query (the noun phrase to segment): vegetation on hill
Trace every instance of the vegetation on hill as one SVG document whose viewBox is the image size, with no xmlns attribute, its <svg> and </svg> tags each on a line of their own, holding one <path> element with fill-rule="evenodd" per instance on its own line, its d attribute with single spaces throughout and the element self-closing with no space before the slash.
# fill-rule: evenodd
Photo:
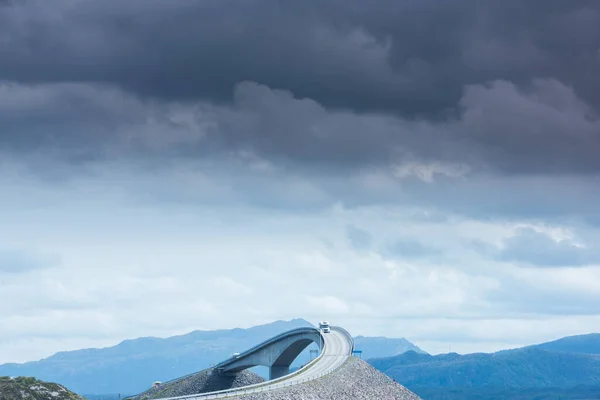
<svg viewBox="0 0 600 400">
<path fill-rule="evenodd" d="M 0 377 L 0 400 L 83 400 L 83 397 L 70 391 L 63 386 L 55 383 L 44 382 L 31 377 Z"/>
</svg>

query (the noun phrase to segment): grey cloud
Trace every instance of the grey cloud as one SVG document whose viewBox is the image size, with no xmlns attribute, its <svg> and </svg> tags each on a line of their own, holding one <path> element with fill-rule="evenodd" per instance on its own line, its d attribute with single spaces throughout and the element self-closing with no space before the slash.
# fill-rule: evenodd
<svg viewBox="0 0 600 400">
<path fill-rule="evenodd" d="M 572 89 L 555 80 L 537 79 L 522 89 L 509 82 L 497 81 L 490 84 L 467 87 L 460 103 L 464 110 L 457 127 L 473 143 L 480 148 L 479 156 L 483 157 L 497 169 L 514 173 L 546 173 L 557 174 L 573 172 L 598 172 L 599 167 L 597 151 L 600 146 L 600 121 L 590 107 L 577 97 Z"/>
<path fill-rule="evenodd" d="M 112 182 L 122 181 L 124 175 L 140 174 L 129 183 L 153 198 L 194 203 L 200 195 L 191 182 L 197 179 L 216 190 L 207 190 L 215 200 L 227 196 L 271 207 L 324 207 L 338 200 L 351 207 L 369 204 L 410 204 L 482 218 L 498 216 L 542 218 L 568 216 L 591 218 L 598 215 L 598 205 L 588 199 L 600 196 L 593 176 L 567 174 L 568 168 L 598 168 L 598 159 L 593 155 L 589 132 L 597 123 L 584 118 L 579 109 L 586 109 L 565 87 L 554 81 L 540 81 L 525 91 L 505 82 L 470 88 L 463 119 L 435 123 L 374 114 L 361 114 L 328 110 L 311 99 L 296 99 L 289 92 L 273 90 L 250 82 L 238 85 L 233 106 L 219 106 L 203 102 L 193 104 L 144 100 L 120 90 L 84 84 L 69 84 L 24 86 L 11 83 L 0 86 L 0 126 L 12 128 L 0 130 L 0 164 L 5 171 L 13 170 L 15 164 L 24 164 L 28 171 L 53 180 L 107 172 Z M 539 174 L 517 175 L 510 153 L 500 152 L 495 156 L 491 149 L 513 145 L 518 140 L 502 129 L 504 122 L 514 120 L 523 127 L 518 129 L 541 143 L 539 149 L 532 146 L 513 160 L 519 161 L 522 174 L 546 163 L 550 171 L 564 170 L 560 176 Z M 564 144 L 562 134 L 573 136 L 565 157 L 552 150 L 553 159 L 538 150 L 548 147 L 553 139 L 557 148 Z M 552 127 L 554 134 L 545 141 L 528 132 L 527 124 Z M 536 110 L 538 118 L 521 118 L 528 122 L 518 122 L 521 106 Z M 485 144 L 484 125 L 497 134 L 506 137 Z M 437 173 L 425 180 L 419 177 L 418 169 L 442 172 L 447 166 L 449 174 Z M 415 164 L 401 175 L 395 174 L 393 165 L 405 165 L 416 160 Z M 559 98 L 562 110 L 560 118 L 547 111 Z M 561 119 L 583 127 L 582 132 L 568 131 Z M 505 118 L 494 121 L 494 101 Z M 162 176 L 166 182 L 156 187 L 149 177 Z M 470 167 L 463 178 L 454 174 L 465 164 Z M 567 93 L 564 97 L 542 96 L 548 91 Z M 494 169 L 505 166 L 512 174 L 506 175 Z"/>
<path fill-rule="evenodd" d="M 485 299 L 493 304 L 502 317 L 509 311 L 511 316 L 525 315 L 531 318 L 543 315 L 598 315 L 598 309 L 596 305 L 600 300 L 600 296 L 596 293 L 559 285 L 543 285 L 526 283 L 514 277 L 506 276 L 499 279 L 500 286 L 486 293 Z"/>
<path fill-rule="evenodd" d="M 289 89 L 301 97 L 309 97 L 326 106 L 370 110 L 387 110 L 414 115 L 440 114 L 453 107 L 459 99 L 464 85 L 504 79 L 523 84 L 537 77 L 553 77 L 575 87 L 584 99 L 597 107 L 600 97 L 595 89 L 600 83 L 600 77 L 596 73 L 600 40 L 600 5 L 592 0 L 546 1 L 542 7 L 536 2 L 480 0 L 463 0 L 441 3 L 436 0 L 379 0 L 368 2 L 331 0 L 273 3 L 267 0 L 185 1 L 134 0 L 126 3 L 115 0 L 99 2 L 58 0 L 50 4 L 41 0 L 13 1 L 11 6 L 4 6 L 0 21 L 1 35 L 8 38 L 0 49 L 0 79 L 33 82 L 93 81 L 120 85 L 142 95 L 181 99 L 205 99 L 229 102 L 235 84 L 242 81 L 256 81 L 275 88 Z"/>
<path fill-rule="evenodd" d="M 183 104 L 143 100 L 122 91 L 95 86 L 66 84 L 34 86 L 7 84 L 0 86 L 0 122 L 8 128 L 0 133 L 0 143 L 4 148 L 19 150 L 42 148 L 70 153 L 75 160 L 100 157 L 121 156 L 123 151 L 148 157 L 154 154 L 188 157 L 242 150 L 255 152 L 261 157 L 281 163 L 291 163 L 309 170 L 311 163 L 317 169 L 344 170 L 377 167 L 389 168 L 395 164 L 410 162 L 464 164 L 474 171 L 500 170 L 514 174 L 600 172 L 600 163 L 595 151 L 598 146 L 600 123 L 591 113 L 590 108 L 562 83 L 552 80 L 536 80 L 526 90 L 502 81 L 467 88 L 461 102 L 463 109 L 460 119 L 435 122 L 417 121 L 376 114 L 367 115 L 327 110 L 314 100 L 295 98 L 291 93 L 248 82 L 236 86 L 234 104 L 228 108 L 205 103 Z"/>
<path fill-rule="evenodd" d="M 425 258 L 438 257 L 443 255 L 443 251 L 435 247 L 423 244 L 424 243 L 412 238 L 407 237 L 398 239 L 386 246 L 385 253 L 390 256 L 411 259 Z"/>
<path fill-rule="evenodd" d="M 104 3 L 59 1 L 50 8 L 47 3 L 36 1 L 21 2 L 5 9 L 1 20 L 4 31 L 12 38 L 0 53 L 6 61 L 0 69 L 0 78 L 25 82 L 95 81 L 116 84 L 143 95 L 182 99 L 230 100 L 234 85 L 245 80 L 262 82 L 274 87 L 288 88 L 318 99 L 330 97 L 334 103 L 343 104 L 342 97 L 360 99 L 358 95 L 366 91 L 372 99 L 379 89 L 390 92 L 389 86 L 399 87 L 399 80 L 386 62 L 387 54 L 384 45 L 373 41 L 356 26 L 338 30 L 316 4 L 282 3 L 276 6 L 269 1 L 255 0 L 249 2 L 208 0 L 192 3 L 179 0 L 168 2 L 135 0 L 126 4 L 112 0 Z M 364 83 L 360 77 L 368 77 Z"/>
<path fill-rule="evenodd" d="M 0 87 L 0 146 L 10 150 L 44 149 L 76 162 L 123 156 L 123 147 L 128 155 L 190 157 L 243 150 L 280 164 L 290 163 L 321 172 L 325 166 L 335 171 L 362 170 L 415 161 L 466 164 L 471 171 L 519 174 L 562 174 L 599 173 L 600 124 L 598 116 L 600 76 L 594 73 L 600 61 L 600 5 L 591 1 L 549 2 L 542 8 L 515 0 L 504 2 L 464 0 L 444 4 L 431 0 L 398 3 L 387 0 L 350 4 L 336 0 L 277 4 L 265 0 L 237 1 L 166 2 L 134 0 L 126 3 L 59 0 L 50 4 L 40 0 L 28 0 L 5 5 L 0 16 L 0 35 L 7 38 L 0 47 L 0 80 L 7 82 Z M 214 102 L 226 102 L 228 107 L 218 107 Z"/>
<path fill-rule="evenodd" d="M 566 239 L 556 240 L 543 233 L 530 228 L 520 228 L 515 235 L 504 240 L 502 246 L 498 247 L 483 243 L 475 243 L 475 249 L 483 253 L 487 254 L 500 261 L 513 262 L 543 267 L 573 267 L 600 264 L 600 251 L 594 247 L 584 246 L 578 245 L 570 240 Z"/>
<path fill-rule="evenodd" d="M 0 143 L 5 150 L 16 151 L 43 149 L 60 151 L 62 155 L 70 150 L 87 148 L 97 153 L 102 151 L 102 147 L 107 143 L 114 142 L 119 129 L 136 121 L 143 120 L 148 111 L 131 97 L 121 91 L 108 88 L 89 85 L 73 84 L 44 85 L 28 86 L 0 81 L 0 122 L 4 128 L 0 132 Z"/>
<path fill-rule="evenodd" d="M 450 118 L 444 121 L 418 121 L 379 115 L 329 111 L 313 100 L 294 98 L 292 94 L 252 83 L 237 85 L 234 108 L 245 116 L 244 125 L 223 124 L 221 140 L 229 146 L 244 146 L 252 148 L 265 156 L 288 160 L 306 166 L 310 164 L 345 170 L 356 168 L 382 167 L 414 161 L 425 163 L 443 163 L 468 166 L 471 171 L 484 173 L 492 171 L 514 174 L 547 174 L 558 175 L 600 172 L 600 161 L 596 153 L 600 145 L 600 122 L 588 104 L 584 103 L 571 89 L 559 81 L 548 79 L 537 79 L 522 88 L 506 81 L 497 81 L 484 85 L 468 86 L 461 100 L 461 115 L 456 119 Z M 455 166 L 454 172 L 464 170 Z"/>
<path fill-rule="evenodd" d="M 0 134 L 0 144 L 5 149 L 16 151 L 39 150 L 48 152 L 57 151 L 59 156 L 71 155 L 75 160 L 139 155 L 145 157 L 160 155 L 192 158 L 234 152 L 255 152 L 258 156 L 280 163 L 289 163 L 308 168 L 310 162 L 319 168 L 325 166 L 331 169 L 348 169 L 392 162 L 397 155 L 420 149 L 432 154 L 440 154 L 437 150 L 428 151 L 426 142 L 440 136 L 433 131 L 424 130 L 416 136 L 411 133 L 409 122 L 378 115 L 362 116 L 347 112 L 330 112 L 313 100 L 295 98 L 290 92 L 275 90 L 249 81 L 236 86 L 234 104 L 230 107 L 221 107 L 202 102 L 191 104 L 154 102 L 145 101 L 121 91 L 82 84 L 43 85 L 34 87 L 11 84 L 0 85 L 0 105 L 5 112 L 0 114 L 0 123 L 9 128 Z"/>
<path fill-rule="evenodd" d="M 362 229 L 351 224 L 348 224 L 346 228 L 346 236 L 350 243 L 352 247 L 358 250 L 365 250 L 370 248 L 372 244 L 373 238 L 369 232 Z"/>
<path fill-rule="evenodd" d="M 90 173 L 98 162 L 119 160 L 155 172 L 180 164 L 224 180 L 230 193 L 269 206 L 320 207 L 339 200 L 349 207 L 373 203 L 416 204 L 474 216 L 546 217 L 576 214 L 592 218 L 598 215 L 598 205 L 587 200 L 600 194 L 594 182 L 600 171 L 600 126 L 596 95 L 589 90 L 596 78 L 583 70 L 598 63 L 590 54 L 598 5 L 587 2 L 551 3 L 534 13 L 529 4 L 513 3 L 516 21 L 503 3 L 461 1 L 434 7 L 431 0 L 406 2 L 404 10 L 383 1 L 354 5 L 334 1 L 271 6 L 271 2 L 182 2 L 135 1 L 124 3 L 59 0 L 52 4 L 31 0 L 5 7 L 0 15 L 0 32 L 12 33 L 0 48 L 4 62 L 0 67 L 0 120 L 0 158 L 9 151 L 45 176 Z M 171 201 L 196 201 L 196 193 L 191 188 L 157 196 Z M 426 174 L 404 174 L 393 174 L 396 166 L 418 165 Z M 569 51 L 578 73 L 573 75 L 558 55 Z M 53 171 L 45 161 L 53 157 L 68 165 Z M 284 178 L 293 181 L 288 193 L 279 189 Z M 511 49 L 521 50 L 520 56 L 507 60 Z M 468 75 L 462 68 L 467 55 L 471 66 Z M 342 67 L 353 65 L 364 69 L 349 72 Z M 225 176 L 235 171 L 240 180 Z M 228 29 L 222 32 L 223 21 L 229 21 Z M 23 157 L 28 152 L 44 157 Z M 397 115 L 398 110 L 415 118 Z M 510 19 L 519 27 L 503 23 Z M 412 84 L 414 89 L 397 89 Z"/>
<path fill-rule="evenodd" d="M 185 156 L 188 148 L 206 135 L 211 126 L 202 126 L 203 121 L 210 125 L 212 119 L 196 120 L 204 113 L 211 115 L 215 109 L 206 103 L 200 108 L 172 103 L 165 103 L 143 100 L 122 90 L 101 85 L 79 84 L 21 85 L 13 83 L 0 83 L 0 124 L 3 128 L 0 132 L 0 145 L 2 150 L 15 154 L 28 153 L 42 153 L 75 164 L 108 159 L 130 158 L 138 156 L 148 158 L 158 155 Z M 211 149 L 192 146 L 196 155 L 204 154 Z M 225 121 L 228 116 L 212 117 Z"/>
</svg>

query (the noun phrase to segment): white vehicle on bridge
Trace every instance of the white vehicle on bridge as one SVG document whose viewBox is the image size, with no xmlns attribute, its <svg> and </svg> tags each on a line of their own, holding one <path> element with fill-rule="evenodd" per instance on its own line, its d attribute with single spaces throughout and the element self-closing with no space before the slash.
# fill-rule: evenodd
<svg viewBox="0 0 600 400">
<path fill-rule="evenodd" d="M 324 333 L 330 333 L 330 325 L 328 321 L 321 321 L 319 324 L 319 329 Z"/>
</svg>

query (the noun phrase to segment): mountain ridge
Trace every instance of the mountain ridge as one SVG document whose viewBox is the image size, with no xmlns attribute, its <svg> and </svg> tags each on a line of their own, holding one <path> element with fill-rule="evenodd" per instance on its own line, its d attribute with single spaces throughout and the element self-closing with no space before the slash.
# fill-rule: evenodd
<svg viewBox="0 0 600 400">
<path fill-rule="evenodd" d="M 543 343 L 531 346 L 525 346 L 528 347 L 535 347 L 551 351 L 575 353 L 586 354 L 600 354 L 600 333 L 590 333 L 588 334 L 584 334 L 569 336 Z"/>
<path fill-rule="evenodd" d="M 600 342 L 600 334 L 589 334 L 562 338 L 549 342 L 491 353 L 481 353 L 465 354 L 450 353 L 437 355 L 421 354 L 411 351 L 395 356 L 367 360 L 370 364 L 403 384 L 421 396 L 432 400 L 441 399 L 459 399 L 480 398 L 485 391 L 497 393 L 498 398 L 519 398 L 515 391 L 520 390 L 527 392 L 535 399 L 536 392 L 548 399 L 552 391 L 563 393 L 569 390 L 573 391 L 573 395 L 580 391 L 581 396 L 586 396 L 591 392 L 596 392 L 600 397 L 600 353 L 597 346 Z"/>
</svg>

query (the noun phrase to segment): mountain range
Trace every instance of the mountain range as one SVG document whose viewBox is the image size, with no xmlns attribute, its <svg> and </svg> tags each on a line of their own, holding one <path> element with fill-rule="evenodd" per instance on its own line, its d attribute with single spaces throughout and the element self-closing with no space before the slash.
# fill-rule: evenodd
<svg viewBox="0 0 600 400">
<path fill-rule="evenodd" d="M 502 351 L 490 354 L 481 353 L 462 355 L 452 353 L 433 356 L 410 351 L 396 356 L 369 360 L 369 363 L 423 397 L 430 400 L 443 399 L 498 398 L 541 398 L 548 399 L 557 398 L 580 399 L 600 398 L 600 334 L 590 334 L 564 338 L 554 341 L 522 348 Z"/>
<path fill-rule="evenodd" d="M 303 319 L 295 319 L 288 321 L 279 321 L 246 329 L 237 329 L 206 331 L 194 331 L 187 334 L 165 338 L 145 337 L 124 341 L 115 346 L 105 348 L 60 352 L 42 360 L 20 364 L 0 364 L 0 376 L 32 376 L 43 380 L 61 383 L 78 393 L 87 395 L 100 394 L 136 394 L 150 387 L 153 381 L 166 381 L 204 369 L 228 357 L 233 353 L 242 351 L 286 330 L 314 325 Z M 361 336 L 356 338 L 357 347 L 363 350 L 363 358 L 392 356 L 410 350 L 420 353 L 424 352 L 405 339 L 371 338 Z M 306 363 L 310 359 L 309 347 L 295 362 L 296 366 Z"/>
</svg>

